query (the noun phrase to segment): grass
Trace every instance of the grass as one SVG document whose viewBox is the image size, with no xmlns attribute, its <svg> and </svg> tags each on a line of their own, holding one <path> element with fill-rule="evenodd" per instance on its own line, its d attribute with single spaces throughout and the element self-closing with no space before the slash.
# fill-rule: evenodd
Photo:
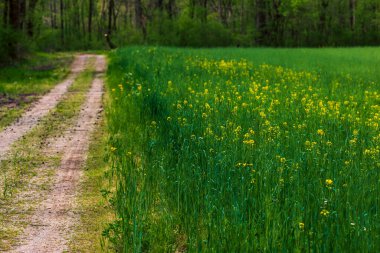
<svg viewBox="0 0 380 253">
<path fill-rule="evenodd" d="M 63 53 L 54 55 L 41 53 L 26 61 L 15 65 L 1 68 L 0 83 L 0 130 L 12 122 L 23 113 L 26 108 L 41 95 L 45 93 L 49 90 L 61 80 L 69 73 L 69 64 L 72 60 L 72 55 Z"/>
<path fill-rule="evenodd" d="M 102 232 L 114 217 L 108 202 L 101 192 L 106 193 L 105 189 L 109 188 L 109 182 L 104 176 L 105 171 L 109 170 L 108 165 L 104 159 L 105 152 L 105 148 L 107 141 L 106 128 L 103 119 L 100 124 L 93 134 L 86 164 L 84 168 L 84 175 L 80 185 L 80 189 L 77 195 L 76 206 L 76 212 L 80 213 L 80 220 L 73 229 L 74 233 L 70 241 L 70 252 L 112 252 L 107 243 L 102 236 Z"/>
<path fill-rule="evenodd" d="M 111 99 L 106 111 L 109 136 L 108 152 L 111 169 L 110 177 L 116 186 L 110 199 L 117 217 L 104 234 L 119 252 L 289 252 L 375 252 L 380 246 L 379 194 L 380 142 L 379 128 L 380 118 L 380 77 L 376 67 L 379 63 L 380 48 L 324 49 L 216 49 L 206 50 L 132 47 L 113 51 L 108 71 L 108 89 Z"/>
<path fill-rule="evenodd" d="M 9 158 L 0 163 L 0 208 L 0 250 L 9 250 L 12 245 L 17 242 L 18 237 L 28 223 L 33 211 L 50 189 L 55 169 L 59 164 L 61 154 L 53 153 L 47 150 L 48 143 L 55 138 L 59 137 L 75 122 L 75 118 L 79 113 L 81 106 L 85 100 L 87 91 L 90 87 L 93 76 L 92 68 L 93 60 L 88 65 L 90 69 L 85 71 L 78 76 L 74 83 L 69 89 L 68 93 L 52 112 L 42 119 L 39 125 L 30 132 L 22 139 L 16 143 Z"/>
<path fill-rule="evenodd" d="M 363 48 L 312 48 L 290 49 L 281 48 L 277 49 L 271 48 L 239 49 L 214 49 L 201 51 L 193 50 L 198 54 L 212 57 L 216 59 L 246 59 L 257 65 L 265 63 L 272 65 L 281 66 L 295 70 L 315 72 L 319 74 L 321 79 L 324 80 L 326 85 L 335 79 L 341 79 L 350 78 L 361 81 L 380 83 L 380 74 L 376 67 L 379 61 L 380 55 L 380 51 L 378 47 L 365 47 Z"/>
</svg>

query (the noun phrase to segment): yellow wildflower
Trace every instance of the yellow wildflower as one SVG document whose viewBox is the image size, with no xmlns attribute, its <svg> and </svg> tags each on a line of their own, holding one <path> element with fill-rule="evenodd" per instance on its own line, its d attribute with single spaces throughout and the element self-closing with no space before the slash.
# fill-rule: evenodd
<svg viewBox="0 0 380 253">
<path fill-rule="evenodd" d="M 331 179 L 326 179 L 325 181 L 327 187 L 328 185 L 328 187 L 333 185 L 333 180 Z"/>
<path fill-rule="evenodd" d="M 330 213 L 328 210 L 324 209 L 322 210 L 321 210 L 320 214 L 323 216 L 327 217 Z"/>
<path fill-rule="evenodd" d="M 255 141 L 251 139 L 249 140 L 244 140 L 243 143 L 248 145 L 252 145 L 256 142 Z"/>
<path fill-rule="evenodd" d="M 320 129 L 318 129 L 317 132 L 318 135 L 322 136 L 326 135 L 325 134 L 324 130 Z"/>
</svg>

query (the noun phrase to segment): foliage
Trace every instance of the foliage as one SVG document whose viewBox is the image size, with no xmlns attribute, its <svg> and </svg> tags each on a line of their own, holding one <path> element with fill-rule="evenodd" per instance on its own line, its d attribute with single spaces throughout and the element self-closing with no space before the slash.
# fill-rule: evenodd
<svg viewBox="0 0 380 253">
<path fill-rule="evenodd" d="M 15 60 L 25 58 L 32 48 L 31 44 L 23 33 L 15 31 L 9 28 L 0 28 L 0 56 L 1 54 L 0 62 L 0 66 L 4 65 L 8 65 Z"/>
<path fill-rule="evenodd" d="M 379 54 L 379 49 L 270 50 L 187 50 L 137 47 L 118 50 L 112 53 L 108 74 L 110 103 L 106 109 L 110 135 L 108 151 L 112 168 L 111 179 L 117 184 L 111 200 L 118 220 L 109 228 L 117 248 L 124 252 L 276 252 L 280 251 L 353 252 L 372 252 L 379 248 L 380 221 L 378 212 L 380 143 L 379 128 L 379 77 L 369 58 Z M 258 62 L 261 57 L 275 62 L 287 55 L 286 65 L 294 64 L 293 69 Z M 367 64 L 362 69 L 359 65 L 367 60 Z M 331 69 L 331 59 L 336 59 Z M 366 68 L 366 75 L 360 72 Z"/>
<path fill-rule="evenodd" d="M 226 46 L 230 45 L 232 41 L 230 32 L 219 23 L 215 20 L 211 20 L 210 22 L 204 23 L 198 20 L 194 20 L 187 17 L 183 17 L 179 22 L 179 42 L 177 45 L 192 47 L 215 47 Z"/>
<path fill-rule="evenodd" d="M 288 0 L 284 1 L 256 0 L 251 1 L 243 0 L 236 1 L 224 0 L 217 1 L 195 0 L 190 1 L 178 0 L 137 0 L 133 1 L 109 0 L 105 1 L 95 0 L 76 1 L 68 0 L 6 0 L 0 3 L 0 12 L 4 14 L 1 33 L 4 54 L 17 55 L 19 47 L 24 47 L 34 41 L 38 49 L 43 51 L 64 50 L 97 49 L 135 44 L 143 44 L 192 47 L 249 46 L 297 47 L 304 46 L 314 47 L 339 46 L 378 45 L 380 40 L 380 2 L 376 0 L 365 0 L 361 1 L 351 0 Z M 11 17 L 11 4 L 20 7 L 16 22 Z M 28 41 L 18 35 L 28 36 Z M 9 47 L 17 44 L 17 48 Z"/>
</svg>

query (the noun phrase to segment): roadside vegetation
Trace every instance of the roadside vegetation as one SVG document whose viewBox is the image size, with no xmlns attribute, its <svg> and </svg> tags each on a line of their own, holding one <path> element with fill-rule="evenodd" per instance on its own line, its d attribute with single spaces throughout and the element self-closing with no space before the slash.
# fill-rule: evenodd
<svg viewBox="0 0 380 253">
<path fill-rule="evenodd" d="M 47 92 L 60 81 L 69 74 L 69 65 L 73 59 L 72 54 L 64 53 L 51 54 L 39 53 L 29 59 L 13 65 L 1 68 L 0 81 L 0 130 L 18 118 L 31 103 L 35 101 L 42 95 Z"/>
<path fill-rule="evenodd" d="M 116 215 L 114 222 L 103 233 L 119 252 L 275 252 L 282 251 L 309 252 L 375 252 L 380 246 L 379 194 L 380 144 L 379 126 L 380 122 L 380 79 L 376 67 L 379 63 L 380 48 L 324 49 L 229 49 L 193 50 L 145 47 L 132 47 L 111 52 L 108 74 L 108 91 L 112 99 L 106 109 L 109 136 L 108 150 L 111 172 L 109 176 L 115 186 L 109 197 Z"/>
<path fill-rule="evenodd" d="M 107 198 L 109 190 L 111 187 L 109 180 L 105 177 L 105 173 L 110 170 L 108 164 L 104 158 L 106 156 L 107 134 L 104 117 L 92 136 L 92 141 L 90 145 L 89 152 L 86 164 L 83 168 L 84 172 L 76 198 L 76 206 L 75 211 L 80 213 L 80 219 L 73 228 L 73 234 L 70 241 L 70 252 L 113 252 L 112 245 L 109 245 L 107 240 L 102 235 L 108 224 L 112 222 L 115 217 L 113 213 L 109 202 Z"/>
</svg>

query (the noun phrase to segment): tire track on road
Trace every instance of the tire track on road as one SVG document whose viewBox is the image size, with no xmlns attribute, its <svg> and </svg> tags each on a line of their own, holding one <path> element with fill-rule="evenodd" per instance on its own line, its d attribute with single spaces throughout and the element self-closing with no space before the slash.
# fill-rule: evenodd
<svg viewBox="0 0 380 253">
<path fill-rule="evenodd" d="M 4 129 L 0 134 L 0 161 L 4 160 L 11 149 L 13 144 L 23 136 L 34 127 L 35 127 L 42 118 L 48 114 L 51 109 L 55 108 L 64 95 L 68 90 L 69 87 L 73 84 L 75 79 L 80 72 L 84 71 L 87 60 L 89 57 L 89 55 L 77 55 L 71 67 L 71 72 L 69 76 L 62 82 L 55 86 L 49 93 L 45 95 L 38 101 L 27 111 L 17 120 L 12 124 Z"/>
<path fill-rule="evenodd" d="M 57 169 L 52 190 L 47 197 L 37 209 L 31 220 L 31 224 L 26 228 L 23 235 L 20 240 L 22 242 L 11 252 L 64 252 L 67 248 L 67 244 L 70 234 L 70 229 L 79 219 L 79 215 L 72 212 L 74 205 L 77 188 L 82 173 L 81 168 L 86 160 L 91 134 L 95 127 L 102 109 L 103 79 L 103 75 L 106 67 L 105 56 L 97 56 L 96 67 L 97 73 L 93 81 L 85 102 L 75 125 L 69 131 L 65 133 L 63 138 L 59 138 L 52 142 L 52 152 L 63 152 L 61 163 Z"/>
</svg>

